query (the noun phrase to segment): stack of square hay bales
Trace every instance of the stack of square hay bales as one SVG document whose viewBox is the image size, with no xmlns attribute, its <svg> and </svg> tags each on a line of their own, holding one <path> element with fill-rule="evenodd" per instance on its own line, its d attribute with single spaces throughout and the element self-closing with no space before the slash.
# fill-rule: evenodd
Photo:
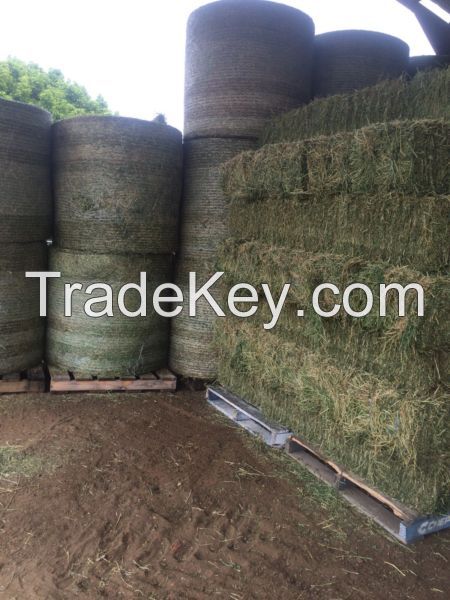
<svg viewBox="0 0 450 600">
<path fill-rule="evenodd" d="M 223 244 L 219 264 L 226 274 L 228 285 L 244 282 L 259 286 L 264 281 L 278 293 L 285 282 L 293 285 L 278 324 L 268 332 L 262 326 L 271 319 L 263 307 L 250 319 L 221 319 L 216 328 L 216 344 L 219 354 L 219 381 L 258 406 L 271 418 L 276 419 L 385 493 L 426 514 L 450 509 L 450 443 L 448 429 L 450 406 L 445 379 L 448 368 L 449 331 L 448 222 L 450 203 L 450 183 L 448 169 L 450 122 L 446 118 L 416 119 L 378 123 L 356 130 L 363 118 L 342 126 L 324 121 L 327 134 L 334 128 L 346 132 L 301 140 L 303 131 L 319 133 L 319 117 L 326 102 L 328 114 L 343 117 L 331 99 L 317 101 L 290 115 L 297 127 L 297 141 L 281 141 L 281 131 L 289 130 L 288 139 L 293 139 L 292 127 L 285 129 L 288 117 L 277 120 L 267 135 L 280 141 L 234 158 L 223 168 L 223 185 L 230 202 L 230 238 Z M 316 315 L 310 301 L 317 285 L 331 282 L 339 287 L 341 295 L 322 294 L 321 306 L 325 311 L 342 302 L 342 291 L 353 282 L 367 285 L 374 293 L 374 309 L 367 316 L 355 319 L 341 312 L 329 319 Z M 448 101 L 445 92 L 450 72 L 426 73 L 429 97 L 424 89 L 418 117 L 424 116 L 428 100 L 430 117 L 448 115 Z M 396 292 L 388 294 L 386 317 L 379 317 L 379 285 L 420 283 L 425 293 L 425 317 L 417 317 L 418 295 L 407 292 L 405 317 L 399 318 Z M 356 110 L 359 99 L 379 94 L 380 86 L 347 97 Z M 351 306 L 356 312 L 366 305 L 363 291 L 352 294 Z M 389 84 L 397 102 L 397 83 Z M 304 318 L 297 317 L 297 309 L 305 309 Z M 317 124 L 305 123 L 312 114 Z M 368 111 L 366 120 L 379 113 Z M 340 106 L 343 97 L 333 99 Z"/>
</svg>

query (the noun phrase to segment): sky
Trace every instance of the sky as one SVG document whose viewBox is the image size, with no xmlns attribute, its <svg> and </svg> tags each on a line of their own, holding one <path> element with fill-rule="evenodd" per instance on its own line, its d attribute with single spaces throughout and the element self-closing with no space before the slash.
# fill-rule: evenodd
<svg viewBox="0 0 450 600">
<path fill-rule="evenodd" d="M 0 61 L 12 56 L 28 62 L 34 62 L 46 69 L 59 68 L 67 78 L 84 86 L 92 96 L 103 95 L 111 110 L 123 116 L 151 119 L 158 113 L 163 113 L 171 125 L 183 129 L 184 52 L 186 23 L 191 11 L 207 2 L 203 0 L 69 0 L 3 0 L 1 10 L 3 24 L 0 39 Z M 368 29 L 387 33 L 401 38 L 410 45 L 411 55 L 434 54 L 432 48 L 412 13 L 395 0 L 287 0 L 283 2 L 304 11 L 314 19 L 317 33 L 341 29 Z M 424 0 L 423 4 L 436 7 L 428 0 Z"/>
</svg>

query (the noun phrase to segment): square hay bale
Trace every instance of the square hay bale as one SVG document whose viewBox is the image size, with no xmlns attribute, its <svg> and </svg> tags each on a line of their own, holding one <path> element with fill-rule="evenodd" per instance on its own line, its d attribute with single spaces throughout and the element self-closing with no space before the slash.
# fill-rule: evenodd
<svg viewBox="0 0 450 600">
<path fill-rule="evenodd" d="M 247 198 L 250 202 L 273 196 L 289 197 L 301 195 L 317 195 L 338 193 L 424 195 L 450 193 L 450 175 L 448 167 L 448 159 L 450 152 L 450 121 L 438 120 L 422 120 L 418 121 L 398 121 L 369 126 L 353 132 L 336 134 L 328 137 L 318 137 L 298 142 L 268 145 L 257 151 L 238 156 L 222 166 L 222 181 L 225 194 L 230 199 Z"/>
<path fill-rule="evenodd" d="M 450 119 L 450 67 L 419 73 L 411 81 L 406 78 L 382 82 L 374 86 L 360 90 L 350 94 L 338 95 L 316 100 L 306 105 L 277 117 L 266 126 L 260 138 L 260 145 L 283 142 L 298 141 L 321 135 L 329 135 L 341 132 L 355 130 L 371 124 L 403 119 Z"/>
<path fill-rule="evenodd" d="M 292 284 L 287 303 L 294 305 L 290 314 L 286 311 L 277 327 L 287 340 L 301 339 L 308 347 L 338 355 L 343 351 L 353 365 L 364 364 L 365 368 L 406 387 L 422 386 L 431 388 L 440 385 L 446 374 L 446 358 L 450 345 L 449 309 L 450 303 L 450 279 L 444 276 L 426 276 L 406 267 L 393 267 L 385 263 L 371 263 L 360 258 L 351 258 L 341 255 L 308 253 L 263 244 L 259 242 L 237 243 L 230 239 L 223 244 L 219 261 L 229 287 L 237 283 L 246 282 L 259 289 L 262 282 L 267 283 L 274 293 L 279 293 L 286 282 Z M 324 282 L 336 284 L 340 291 L 339 295 L 324 293 L 321 299 L 322 310 L 331 310 L 336 303 L 342 305 L 342 292 L 352 283 L 363 283 L 372 290 L 374 301 L 373 309 L 365 318 L 352 318 L 343 311 L 333 318 L 318 317 L 312 307 L 312 296 L 316 287 Z M 379 286 L 383 284 L 397 283 L 403 285 L 418 283 L 423 287 L 425 299 L 425 317 L 419 317 L 417 313 L 418 295 L 411 291 L 406 294 L 405 317 L 398 317 L 398 294 L 392 291 L 387 295 L 386 318 L 379 315 L 380 295 Z M 365 294 L 358 290 L 353 293 L 351 303 L 353 310 L 362 310 L 366 304 Z M 304 318 L 296 318 L 296 309 L 305 309 Z M 263 313 L 254 320 L 262 325 Z"/>
<path fill-rule="evenodd" d="M 401 390 L 382 379 L 356 368 L 346 367 L 323 352 L 312 352 L 301 344 L 280 339 L 276 332 L 268 332 L 247 322 L 221 319 L 216 326 L 216 344 L 219 356 L 219 379 L 220 383 L 259 407 L 269 418 L 282 423 L 374 486 L 422 513 L 436 513 L 450 509 L 450 447 L 447 426 L 450 415 L 448 396 L 440 389 L 433 391 L 418 389 Z"/>
<path fill-rule="evenodd" d="M 362 256 L 373 261 L 383 260 L 393 265 L 406 265 L 424 273 L 435 274 L 448 272 L 450 253 L 448 238 L 450 215 L 450 196 L 428 196 L 420 197 L 391 194 L 368 195 L 340 194 L 327 196 L 321 195 L 310 197 L 294 195 L 290 197 L 271 196 L 256 204 L 243 198 L 235 199 L 230 203 L 229 218 L 229 234 L 237 240 L 246 241 L 256 240 L 271 245 L 285 246 L 295 250 L 320 253 L 333 252 L 350 256 Z"/>
</svg>

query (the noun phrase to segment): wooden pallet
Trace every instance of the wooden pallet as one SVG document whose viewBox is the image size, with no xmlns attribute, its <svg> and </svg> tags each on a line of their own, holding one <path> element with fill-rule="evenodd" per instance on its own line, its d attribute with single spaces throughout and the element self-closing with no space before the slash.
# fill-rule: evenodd
<svg viewBox="0 0 450 600">
<path fill-rule="evenodd" d="M 44 368 L 41 366 L 38 367 L 21 372 L 0 376 L 0 394 L 11 394 L 31 392 L 37 393 L 46 391 L 46 378 Z"/>
<path fill-rule="evenodd" d="M 309 444 L 294 436 L 286 443 L 286 451 L 294 459 L 327 484 L 335 487 L 346 500 L 358 510 L 375 521 L 398 540 L 407 544 L 423 539 L 426 535 L 450 528 L 450 514 L 438 515 L 421 515 L 373 487 L 369 485 L 353 474 L 336 463 L 323 456 L 319 451 Z"/>
<path fill-rule="evenodd" d="M 98 375 L 83 374 L 70 371 L 62 371 L 53 367 L 49 367 L 50 379 L 50 392 L 120 392 L 128 391 L 132 392 L 141 391 L 158 391 L 167 390 L 172 391 L 176 390 L 177 384 L 177 379 L 175 375 L 167 369 L 161 369 L 152 373 L 141 375 L 137 377 L 130 376 L 113 378 L 102 377 Z"/>
<path fill-rule="evenodd" d="M 266 419 L 258 409 L 223 388 L 210 386 L 207 390 L 207 401 L 234 422 L 254 435 L 258 435 L 262 439 L 270 446 L 283 447 L 287 454 L 327 484 L 334 487 L 344 498 L 358 510 L 376 522 L 399 541 L 407 544 L 423 539 L 426 535 L 450 528 L 450 514 L 436 515 L 421 515 L 371 486 L 340 465 L 326 457 L 313 446 L 297 437 L 286 429 Z"/>
<path fill-rule="evenodd" d="M 207 390 L 207 399 L 208 403 L 231 419 L 238 425 L 254 435 L 258 436 L 270 446 L 275 447 L 283 447 L 292 434 L 289 430 L 265 419 L 261 411 L 244 400 L 234 395 L 223 388 L 219 387 L 209 387 Z"/>
</svg>

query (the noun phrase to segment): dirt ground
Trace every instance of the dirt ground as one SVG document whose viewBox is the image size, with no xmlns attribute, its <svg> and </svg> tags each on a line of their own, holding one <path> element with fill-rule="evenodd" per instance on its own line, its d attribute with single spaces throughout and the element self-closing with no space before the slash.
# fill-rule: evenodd
<svg viewBox="0 0 450 600">
<path fill-rule="evenodd" d="M 267 450 L 205 405 L 203 392 L 184 391 L 171 394 L 64 396 L 12 396 L 0 398 L 0 448 L 14 453 L 14 461 L 4 464 L 0 478 L 0 598 L 10 600 L 95 598 L 195 599 L 224 598 L 232 600 L 257 599 L 420 599 L 445 598 L 450 588 L 450 533 L 433 536 L 408 549 L 386 537 L 381 531 L 280 452 Z"/>
</svg>

